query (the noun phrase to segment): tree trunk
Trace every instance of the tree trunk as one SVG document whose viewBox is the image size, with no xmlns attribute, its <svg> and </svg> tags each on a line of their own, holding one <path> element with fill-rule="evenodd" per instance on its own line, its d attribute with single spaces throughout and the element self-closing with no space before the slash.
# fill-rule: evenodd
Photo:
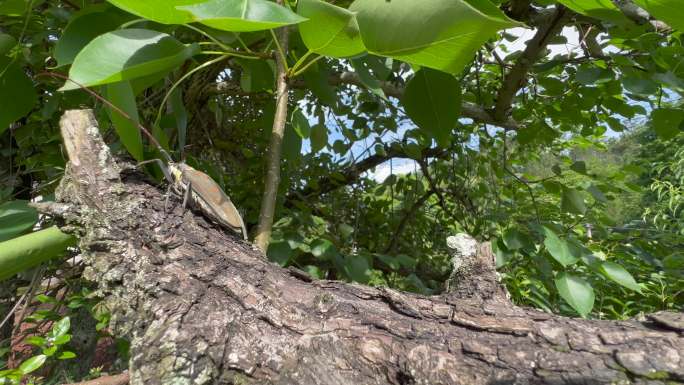
<svg viewBox="0 0 684 385">
<path fill-rule="evenodd" d="M 276 267 L 250 245 L 208 223 L 200 214 L 182 210 L 180 198 L 172 196 L 167 213 L 163 193 L 129 165 L 116 164 L 102 140 L 91 111 L 67 111 L 60 124 L 70 162 L 57 195 L 59 203 L 41 208 L 63 218 L 63 230 L 78 234 L 83 258 L 89 264 L 84 276 L 96 282 L 111 311 L 113 333 L 131 338 L 130 384 L 532 384 L 659 383 L 684 381 L 684 346 L 682 313 L 658 313 L 643 321 L 614 322 L 565 318 L 511 305 L 496 280 L 491 253 L 485 244 L 460 253 L 459 269 L 450 278 L 451 294 L 430 297 L 333 281 L 314 280 L 301 271 Z"/>
</svg>

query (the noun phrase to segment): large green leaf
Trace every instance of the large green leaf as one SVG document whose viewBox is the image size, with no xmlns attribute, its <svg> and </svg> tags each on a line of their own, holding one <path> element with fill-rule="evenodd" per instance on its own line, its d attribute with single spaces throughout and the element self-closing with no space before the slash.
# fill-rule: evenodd
<svg viewBox="0 0 684 385">
<path fill-rule="evenodd" d="M 501 11 L 488 0 L 391 0 L 356 0 L 349 8 L 356 13 L 362 39 L 367 50 L 378 55 L 392 57 L 413 64 L 429 67 L 453 74 L 459 73 L 472 59 L 476 51 L 499 30 L 519 25 L 505 16 Z"/>
<path fill-rule="evenodd" d="M 608 278 L 621 285 L 631 290 L 641 293 L 641 287 L 637 283 L 633 277 L 625 268 L 618 264 L 614 262 L 608 261 L 604 261 L 601 265 L 601 270 Z"/>
<path fill-rule="evenodd" d="M 582 278 L 573 274 L 563 272 L 559 274 L 555 280 L 555 285 L 561 297 L 574 309 L 583 317 L 586 317 L 592 310 L 595 298 L 594 291 L 590 284 Z"/>
<path fill-rule="evenodd" d="M 623 23 L 629 20 L 624 15 L 611 0 L 558 0 L 558 2 L 566 6 L 576 12 L 582 14 L 598 19 L 606 20 L 615 23 Z"/>
<path fill-rule="evenodd" d="M 47 356 L 43 354 L 34 356 L 26 360 L 19 366 L 18 370 L 23 374 L 28 374 L 38 369 L 46 362 Z"/>
<path fill-rule="evenodd" d="M 135 97 L 130 82 L 125 81 L 106 85 L 105 89 L 108 100 L 117 107 L 125 112 L 134 122 L 123 116 L 118 112 L 108 107 L 108 112 L 117 133 L 122 143 L 133 157 L 139 161 L 144 160 L 142 138 L 141 133 L 136 123 L 139 122 L 139 117 Z"/>
<path fill-rule="evenodd" d="M 634 0 L 635 3 L 646 10 L 654 17 L 665 22 L 672 27 L 681 31 L 684 31 L 684 7 L 682 4 L 681 0 Z"/>
<path fill-rule="evenodd" d="M 308 49 L 319 54 L 334 57 L 347 57 L 356 55 L 366 51 L 360 35 L 355 13 L 320 0 L 299 0 L 297 10 L 299 14 L 309 19 L 299 25 L 299 31 L 303 41 Z"/>
<path fill-rule="evenodd" d="M 240 85 L 245 92 L 253 92 L 268 91 L 273 89 L 275 84 L 275 75 L 273 69 L 266 60 L 239 60 L 238 62 L 242 68 L 240 79 Z"/>
<path fill-rule="evenodd" d="M 271 29 L 287 25 L 296 24 L 307 20 L 286 8 L 268 0 L 211 0 L 200 3 L 176 7 L 177 9 L 189 12 L 193 15 L 194 20 L 216 29 L 228 31 L 241 32 L 255 31 Z"/>
<path fill-rule="evenodd" d="M 455 127 L 460 114 L 461 98 L 461 87 L 459 81 L 451 75 L 428 68 L 424 68 L 416 73 L 414 77 L 408 83 L 402 102 L 407 114 L 421 129 L 425 131 L 441 145 L 447 145 L 452 131 Z"/>
<path fill-rule="evenodd" d="M 0 134 L 4 132 L 9 126 L 13 122 L 29 113 L 33 107 L 37 99 L 37 95 L 32 82 L 27 76 L 21 66 L 7 57 L 0 56 Z"/>
<path fill-rule="evenodd" d="M 681 130 L 680 128 L 684 122 L 684 109 L 668 108 L 661 108 L 652 111 L 651 116 L 651 125 L 654 130 L 661 138 L 666 140 L 674 138 Z"/>
<path fill-rule="evenodd" d="M 64 234 L 56 227 L 52 227 L 0 243 L 0 280 L 6 279 L 19 272 L 26 270 L 52 258 L 63 255 L 68 247 L 75 244 L 75 238 L 70 235 Z"/>
<path fill-rule="evenodd" d="M 579 250 L 565 240 L 561 239 L 554 231 L 546 227 L 543 228 L 545 237 L 544 244 L 546 248 L 554 259 L 564 266 L 569 266 L 577 262 L 580 256 Z"/>
<path fill-rule="evenodd" d="M 303 139 L 309 138 L 311 134 L 311 127 L 308 120 L 304 114 L 300 109 L 296 109 L 293 113 L 291 118 L 293 127 L 296 133 Z"/>
<path fill-rule="evenodd" d="M 316 153 L 321 150 L 327 145 L 328 141 L 328 127 L 324 124 L 317 124 L 312 127 L 311 134 L 311 148 L 313 153 Z"/>
<path fill-rule="evenodd" d="M 117 28 L 125 22 L 131 20 L 132 16 L 111 7 L 107 9 L 99 6 L 97 11 L 88 11 L 77 14 L 69 23 L 64 30 L 61 37 L 57 41 L 54 51 L 54 56 L 60 66 L 71 64 L 79 52 L 93 39 L 102 34 L 113 30 Z"/>
<path fill-rule="evenodd" d="M 563 187 L 561 203 L 561 208 L 564 212 L 576 214 L 584 214 L 587 209 L 582 193 L 576 189 Z"/>
<path fill-rule="evenodd" d="M 3 203 L 0 207 L 0 242 L 10 239 L 31 229 L 38 222 L 38 214 L 36 210 L 28 205 L 28 201 L 18 200 Z"/>
<path fill-rule="evenodd" d="M 197 52 L 199 48 L 195 45 L 186 45 L 167 34 L 155 31 L 142 29 L 125 29 L 106 33 L 94 39 L 77 54 L 69 73 L 69 77 L 83 86 L 91 86 L 111 83 L 138 78 L 169 70 L 178 66 Z M 61 91 L 76 89 L 80 87 L 73 82 L 67 81 Z"/>
<path fill-rule="evenodd" d="M 0 33 L 0 56 L 5 55 L 9 52 L 16 46 L 17 42 L 16 38 L 8 34 L 2 33 Z"/>
<path fill-rule="evenodd" d="M 184 24 L 194 21 L 193 15 L 189 12 L 175 7 L 190 5 L 200 3 L 207 0 L 107 0 L 112 4 L 128 12 L 138 16 L 144 18 L 164 24 Z"/>
</svg>

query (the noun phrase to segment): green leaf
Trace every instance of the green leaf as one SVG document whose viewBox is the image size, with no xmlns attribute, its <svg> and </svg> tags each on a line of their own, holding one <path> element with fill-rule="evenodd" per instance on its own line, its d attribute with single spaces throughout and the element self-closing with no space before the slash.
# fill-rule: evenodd
<svg viewBox="0 0 684 385">
<path fill-rule="evenodd" d="M 425 66 L 453 74 L 459 73 L 472 60 L 475 53 L 487 40 L 495 36 L 497 31 L 521 25 L 509 19 L 494 5 L 488 0 L 394 0 L 390 1 L 370 0 L 357 0 L 349 7 L 350 11 L 357 12 L 357 18 L 363 42 L 369 52 L 382 56 L 392 57 L 416 65 Z"/>
<path fill-rule="evenodd" d="M 3 203 L 0 207 L 0 242 L 10 239 L 31 229 L 38 221 L 38 214 L 36 210 L 28 205 L 28 201 L 18 200 Z"/>
<path fill-rule="evenodd" d="M 297 109 L 292 116 L 292 124 L 294 129 L 299 136 L 303 139 L 309 138 L 311 135 L 311 127 L 306 116 L 302 113 L 301 109 Z"/>
<path fill-rule="evenodd" d="M 363 85 L 376 95 L 381 98 L 386 99 L 384 92 L 381 87 L 380 81 L 371 73 L 364 59 L 352 59 L 351 62 L 353 68 L 358 75 L 360 80 Z"/>
<path fill-rule="evenodd" d="M 283 158 L 290 161 L 294 161 L 299 158 L 300 158 L 301 154 L 302 139 L 295 131 L 291 124 L 287 124 L 285 129 L 282 147 Z"/>
<path fill-rule="evenodd" d="M 94 39 L 77 55 L 69 72 L 69 77 L 76 82 L 86 87 L 117 82 L 146 76 L 178 67 L 186 60 L 195 54 L 200 49 L 195 45 L 184 45 L 168 34 L 150 30 L 140 29 L 125 29 L 106 33 Z M 62 91 L 80 88 L 78 84 L 68 81 L 60 90 Z"/>
<path fill-rule="evenodd" d="M 30 358 L 25 361 L 19 366 L 18 370 L 23 374 L 28 374 L 38 369 L 46 362 L 47 356 L 42 354 Z"/>
<path fill-rule="evenodd" d="M 321 258 L 326 259 L 333 257 L 338 254 L 336 247 L 329 240 L 325 239 L 316 239 L 310 245 L 311 249 L 311 253 L 317 258 Z"/>
<path fill-rule="evenodd" d="M 651 125 L 654 130 L 662 139 L 667 140 L 674 138 L 680 131 L 681 133 L 680 126 L 684 120 L 684 110 L 672 108 L 660 108 L 652 111 L 651 116 Z"/>
<path fill-rule="evenodd" d="M 612 2 L 612 0 L 558 0 L 558 2 L 566 6 L 576 12 L 582 14 L 598 19 L 610 21 L 617 24 L 623 24 L 629 20 L 624 15 Z"/>
<path fill-rule="evenodd" d="M 44 338 L 39 336 L 30 336 L 24 340 L 24 342 L 34 346 L 41 347 L 45 346 L 47 342 L 48 341 Z"/>
<path fill-rule="evenodd" d="M 243 32 L 265 30 L 277 28 L 282 26 L 300 23 L 307 20 L 286 8 L 268 0 L 210 0 L 205 2 L 184 6 L 177 6 L 176 9 L 187 11 L 194 15 L 194 20 L 219 30 L 238 32 Z"/>
<path fill-rule="evenodd" d="M 107 106 L 107 110 L 117 133 L 122 143 L 129 152 L 138 162 L 144 159 L 142 138 L 141 133 L 137 125 L 139 118 L 135 97 L 130 82 L 124 81 L 105 85 L 105 94 L 108 100 L 114 105 L 125 112 L 133 121 L 123 116 L 117 111 Z"/>
<path fill-rule="evenodd" d="M 52 336 L 56 338 L 64 335 L 69 332 L 70 326 L 70 318 L 68 317 L 64 317 L 54 324 L 52 328 Z"/>
<path fill-rule="evenodd" d="M 27 0 L 4 0 L 0 2 L 0 15 L 13 16 L 20 16 L 24 14 L 27 9 L 29 4 Z"/>
<path fill-rule="evenodd" d="M 647 11 L 652 16 L 667 23 L 670 26 L 680 31 L 684 31 L 684 9 L 680 0 L 634 0 L 635 3 Z"/>
<path fill-rule="evenodd" d="M 593 308 L 595 297 L 594 291 L 590 284 L 577 275 L 563 272 L 559 274 L 555 280 L 555 285 L 561 297 L 584 318 L 590 313 Z"/>
<path fill-rule="evenodd" d="M 361 283 L 367 283 L 370 278 L 370 266 L 366 257 L 359 255 L 349 255 L 345 257 L 344 268 L 345 272 L 349 278 L 353 281 Z"/>
<path fill-rule="evenodd" d="M 575 78 L 577 82 L 583 85 L 592 85 L 598 83 L 604 83 L 608 81 L 613 79 L 613 72 L 609 70 L 601 68 L 588 65 L 583 65 L 577 68 L 577 72 Z"/>
<path fill-rule="evenodd" d="M 274 89 L 275 78 L 273 69 L 266 60 L 239 60 L 238 62 L 242 68 L 240 80 L 241 88 L 246 92 L 252 93 L 253 92 L 268 91 Z"/>
<path fill-rule="evenodd" d="M 69 334 L 64 334 L 54 339 L 53 344 L 58 345 L 62 345 L 68 343 L 71 339 L 71 335 Z"/>
<path fill-rule="evenodd" d="M 580 254 L 578 249 L 570 245 L 567 241 L 560 238 L 558 236 L 554 231 L 547 227 L 543 227 L 543 231 L 545 236 L 544 245 L 554 259 L 565 267 L 569 266 L 578 261 Z"/>
<path fill-rule="evenodd" d="M 601 265 L 601 270 L 608 278 L 621 285 L 631 290 L 641 293 L 641 287 L 637 283 L 633 277 L 625 268 L 618 264 L 610 261 L 604 261 Z"/>
<path fill-rule="evenodd" d="M 561 210 L 568 213 L 579 214 L 584 214 L 587 209 L 584 199 L 580 191 L 572 188 L 567 188 L 563 188 L 561 203 Z"/>
<path fill-rule="evenodd" d="M 269 243 L 267 255 L 270 260 L 277 263 L 281 266 L 285 266 L 293 255 L 294 254 L 292 249 L 287 241 L 278 241 Z"/>
<path fill-rule="evenodd" d="M 68 351 L 63 351 L 58 355 L 57 359 L 62 360 L 71 359 L 76 357 L 76 355 L 74 352 Z"/>
<path fill-rule="evenodd" d="M 64 66 L 72 63 L 77 54 L 91 41 L 98 36 L 107 32 L 114 30 L 126 22 L 132 19 L 132 16 L 124 13 L 115 8 L 105 9 L 98 7 L 99 11 L 95 11 L 87 9 L 76 14 L 65 28 L 57 42 L 54 49 L 54 58 L 57 60 L 58 66 Z"/>
<path fill-rule="evenodd" d="M 175 121 L 175 127 L 177 131 L 178 149 L 183 153 L 186 145 L 188 118 L 188 114 L 183 101 L 183 89 L 179 87 L 171 94 L 169 101 L 171 112 Z"/>
<path fill-rule="evenodd" d="M 428 68 L 424 68 L 416 73 L 407 85 L 405 93 L 402 99 L 402 103 L 408 116 L 423 130 L 443 146 L 448 145 L 453 130 L 460 115 L 461 99 L 461 86 L 458 80 L 452 76 L 443 72 L 433 70 Z"/>
<path fill-rule="evenodd" d="M 52 258 L 64 255 L 67 247 L 72 246 L 76 243 L 74 237 L 63 233 L 56 227 L 50 227 L 50 228 L 35 232 L 0 243 L 0 281 L 8 278 L 19 272 L 26 270 Z"/>
<path fill-rule="evenodd" d="M 6 55 L 9 51 L 10 53 L 11 49 L 15 47 L 17 43 L 17 40 L 12 36 L 4 33 L 0 33 L 0 56 Z"/>
<path fill-rule="evenodd" d="M 592 195 L 595 200 L 601 202 L 606 203 L 608 200 L 604 193 L 603 193 L 599 187 L 595 185 L 592 185 L 587 188 L 588 192 Z"/>
<path fill-rule="evenodd" d="M 622 81 L 624 87 L 627 91 L 635 94 L 644 95 L 651 95 L 655 94 L 658 90 L 658 85 L 654 82 L 652 80 L 634 77 L 625 77 Z"/>
<path fill-rule="evenodd" d="M 303 41 L 308 49 L 321 55 L 340 58 L 354 56 L 366 51 L 360 35 L 355 13 L 348 10 L 320 0 L 299 0 L 297 11 L 301 16 L 309 19 L 299 25 L 299 31 Z"/>
<path fill-rule="evenodd" d="M 335 92 L 329 83 L 329 73 L 324 66 L 319 66 L 319 63 L 314 63 L 301 75 L 307 87 L 319 100 L 323 104 L 330 106 L 336 106 L 337 100 Z"/>
<path fill-rule="evenodd" d="M 583 161 L 575 161 L 570 167 L 570 169 L 578 173 L 585 175 L 587 174 L 586 163 Z"/>
<path fill-rule="evenodd" d="M 175 7 L 195 4 L 204 2 L 206 0 L 146 0 L 142 1 L 138 0 L 107 0 L 112 4 L 128 12 L 138 16 L 144 18 L 164 24 L 186 24 L 194 21 L 193 15 L 189 12 Z"/>
<path fill-rule="evenodd" d="M 507 249 L 512 251 L 527 247 L 529 247 L 532 243 L 528 236 L 515 228 L 509 228 L 504 231 L 503 236 L 503 242 Z"/>
<path fill-rule="evenodd" d="M 8 128 L 10 124 L 28 114 L 32 109 L 37 99 L 37 95 L 33 83 L 27 76 L 24 70 L 15 61 L 0 55 L 0 135 Z"/>
<path fill-rule="evenodd" d="M 324 124 L 317 124 L 312 128 L 311 135 L 311 142 L 312 152 L 316 153 L 325 148 L 328 142 L 328 127 Z"/>
</svg>

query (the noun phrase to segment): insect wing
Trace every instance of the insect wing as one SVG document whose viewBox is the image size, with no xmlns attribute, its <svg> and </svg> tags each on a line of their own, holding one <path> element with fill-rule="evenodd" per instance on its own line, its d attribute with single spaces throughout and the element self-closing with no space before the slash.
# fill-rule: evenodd
<svg viewBox="0 0 684 385">
<path fill-rule="evenodd" d="M 217 220 L 237 231 L 243 231 L 244 227 L 242 218 L 230 199 L 214 180 L 207 175 L 188 166 L 184 166 L 183 173 L 186 180 L 190 182 L 193 190 L 200 198 L 204 200 L 207 205 L 213 209 L 213 214 L 217 216 Z"/>
</svg>

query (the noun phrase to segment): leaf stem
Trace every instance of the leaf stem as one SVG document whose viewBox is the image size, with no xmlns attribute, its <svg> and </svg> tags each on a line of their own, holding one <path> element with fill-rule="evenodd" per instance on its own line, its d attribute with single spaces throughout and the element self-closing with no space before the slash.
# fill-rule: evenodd
<svg viewBox="0 0 684 385">
<path fill-rule="evenodd" d="M 303 73 L 310 67 L 321 59 L 325 57 L 323 56 L 318 56 L 305 65 L 299 70 L 294 72 L 294 73 L 290 76 L 295 77 Z"/>
<path fill-rule="evenodd" d="M 120 28 L 117 29 L 125 29 L 132 25 L 143 22 L 147 21 L 149 20 L 141 18 L 139 19 L 135 19 L 125 23 L 118 27 Z"/>
<path fill-rule="evenodd" d="M 301 65 L 305 62 L 307 58 L 313 54 L 314 53 L 310 50 L 309 50 L 292 66 L 290 71 L 293 72 L 297 71 Z"/>
<path fill-rule="evenodd" d="M 277 48 L 277 50 L 280 56 L 280 58 L 284 66 L 286 73 L 289 72 L 289 67 L 287 63 L 287 57 L 281 44 L 273 29 L 270 30 L 270 32 Z"/>
</svg>

